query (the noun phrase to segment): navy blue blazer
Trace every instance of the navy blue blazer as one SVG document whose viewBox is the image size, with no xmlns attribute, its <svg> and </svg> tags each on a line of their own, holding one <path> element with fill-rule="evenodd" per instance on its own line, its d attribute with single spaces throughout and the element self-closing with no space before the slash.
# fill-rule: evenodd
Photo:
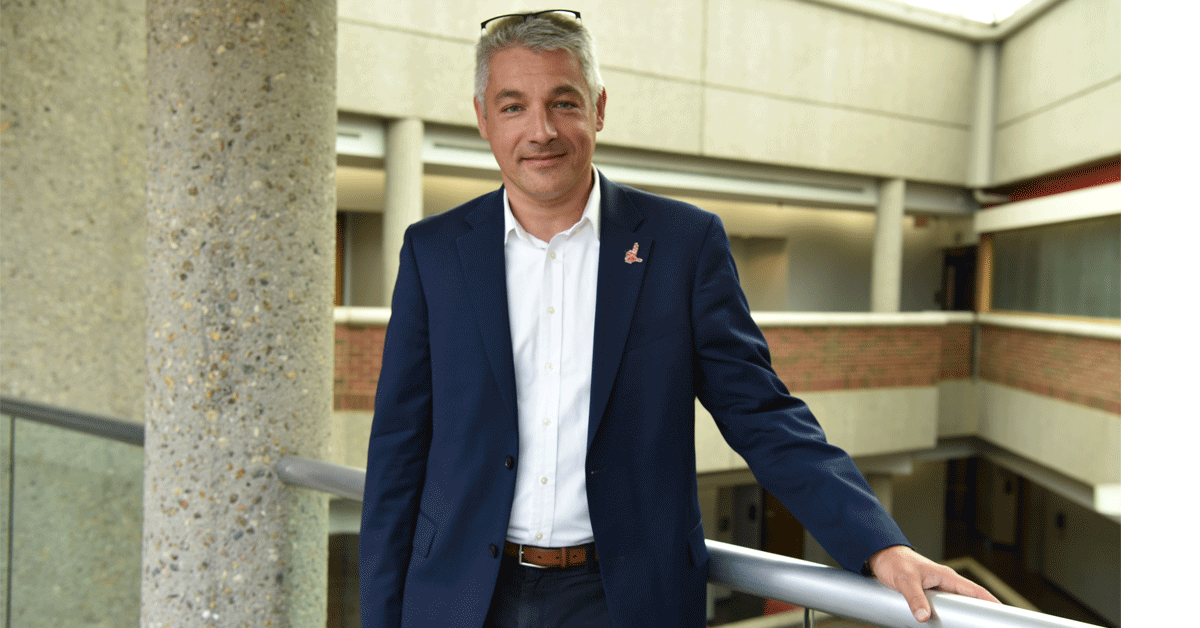
<svg viewBox="0 0 1200 628">
<path fill-rule="evenodd" d="M 708 559 L 697 496 L 694 436 L 694 397 L 710 411 L 727 442 L 746 459 L 760 484 L 779 498 L 842 566 L 858 571 L 875 551 L 907 541 L 844 451 L 829 444 L 807 405 L 790 394 L 771 368 L 767 346 L 740 288 L 726 234 L 718 217 L 695 207 L 613 183 L 601 176 L 601 237 L 586 469 L 587 496 L 603 583 L 614 626 L 704 627 Z M 370 440 L 360 544 L 360 579 L 363 627 L 446 626 L 479 628 L 484 620 L 497 578 L 514 493 L 518 446 L 516 391 L 507 306 L 501 189 L 410 226 L 405 235 L 385 344 Z M 640 262 L 626 263 L 626 253 L 637 244 Z"/>
</svg>

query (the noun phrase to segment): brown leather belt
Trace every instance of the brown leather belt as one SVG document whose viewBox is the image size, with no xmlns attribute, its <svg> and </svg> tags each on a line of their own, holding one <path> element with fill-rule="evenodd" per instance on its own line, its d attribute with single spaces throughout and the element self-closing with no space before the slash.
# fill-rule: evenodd
<svg viewBox="0 0 1200 628">
<path fill-rule="evenodd" d="M 595 557 L 594 543 L 569 547 L 553 548 L 545 548 L 527 545 L 519 545 L 505 541 L 504 553 L 517 559 L 523 565 L 544 568 L 560 568 L 580 566 L 586 564 L 589 551 Z"/>
</svg>

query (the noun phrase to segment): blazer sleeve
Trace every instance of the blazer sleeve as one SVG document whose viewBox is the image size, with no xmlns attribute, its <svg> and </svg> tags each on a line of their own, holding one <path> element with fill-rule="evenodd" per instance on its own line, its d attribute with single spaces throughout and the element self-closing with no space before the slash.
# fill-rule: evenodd
<svg viewBox="0 0 1200 628">
<path fill-rule="evenodd" d="M 697 365 L 695 371 L 697 397 L 714 418 L 724 438 L 746 460 L 758 481 L 784 504 L 837 562 L 849 570 L 864 572 L 867 559 L 878 550 L 894 545 L 910 545 L 898 526 L 881 505 L 848 453 L 826 441 L 824 432 L 805 403 L 792 396 L 772 368 L 766 341 L 751 317 L 749 307 L 740 286 L 726 234 L 719 218 L 713 215 L 701 246 L 694 285 L 692 314 Z"/>
<path fill-rule="evenodd" d="M 364 628 L 393 628 L 400 625 L 402 600 L 430 444 L 432 401 L 431 364 L 427 307 L 410 226 L 404 238 L 385 341 L 369 444 L 360 538 L 360 583 L 362 624 Z"/>
</svg>

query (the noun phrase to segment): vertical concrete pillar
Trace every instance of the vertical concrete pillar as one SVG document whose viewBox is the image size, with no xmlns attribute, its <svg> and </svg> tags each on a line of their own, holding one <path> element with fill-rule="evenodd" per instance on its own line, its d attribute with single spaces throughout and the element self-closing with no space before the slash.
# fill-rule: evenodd
<svg viewBox="0 0 1200 628">
<path fill-rule="evenodd" d="M 269 4 L 248 0 L 208 3 L 151 0 L 147 3 L 148 99 L 146 418 L 142 594 L 142 626 L 317 626 L 326 623 L 327 498 L 281 484 L 272 465 L 284 454 L 323 457 L 332 409 L 333 305 L 335 238 L 335 3 L 322 0 Z"/>
<path fill-rule="evenodd" d="M 0 1 L 0 304 L 0 394 L 141 423 L 144 416 L 146 111 L 145 87 L 145 0 L 100 0 L 52 3 Z M 85 625 L 96 628 L 138 625 L 140 577 L 141 449 L 23 420 L 12 423 L 3 420 L 0 518 L 0 612 L 13 628 Z"/>
<path fill-rule="evenodd" d="M 424 134 L 424 123 L 415 117 L 389 121 L 386 128 L 385 185 L 385 197 L 383 221 L 382 278 L 383 304 L 390 308 L 404 233 L 407 227 L 423 218 L 423 168 L 422 149 Z"/>
<path fill-rule="evenodd" d="M 871 280 L 871 312 L 900 312 L 902 257 L 903 255 L 903 221 L 905 186 L 905 180 L 896 178 L 883 181 L 880 186 L 879 203 L 876 213 Z"/>
<path fill-rule="evenodd" d="M 969 144 L 967 179 L 967 186 L 974 188 L 982 188 L 991 185 L 996 111 L 997 77 L 999 73 L 999 64 L 998 43 L 994 41 L 984 41 L 977 45 L 974 81 L 974 98 Z"/>
</svg>

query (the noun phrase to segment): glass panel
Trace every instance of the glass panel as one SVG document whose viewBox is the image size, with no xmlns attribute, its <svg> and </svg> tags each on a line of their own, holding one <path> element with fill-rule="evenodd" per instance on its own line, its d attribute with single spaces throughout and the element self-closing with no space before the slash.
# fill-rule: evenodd
<svg viewBox="0 0 1200 628">
<path fill-rule="evenodd" d="M 11 494 L 7 501 L 11 510 L 11 563 L 7 572 L 11 581 L 10 625 L 14 628 L 47 628 L 70 627 L 121 628 L 138 625 L 140 613 L 143 451 L 135 446 L 24 420 L 15 420 L 11 433 Z"/>
<path fill-rule="evenodd" d="M 1111 318 L 1120 318 L 1120 216 L 996 233 L 993 237 L 993 282 L 992 305 L 994 310 Z"/>
<path fill-rule="evenodd" d="M 0 598 L 3 602 L 5 626 L 9 626 L 8 615 L 9 603 L 8 595 L 11 571 L 9 561 L 11 542 L 10 517 L 12 497 L 11 484 L 11 467 L 12 453 L 11 442 L 13 419 L 6 415 L 0 415 L 0 540 L 0 564 L 3 568 L 3 580 L 0 584 Z"/>
</svg>

